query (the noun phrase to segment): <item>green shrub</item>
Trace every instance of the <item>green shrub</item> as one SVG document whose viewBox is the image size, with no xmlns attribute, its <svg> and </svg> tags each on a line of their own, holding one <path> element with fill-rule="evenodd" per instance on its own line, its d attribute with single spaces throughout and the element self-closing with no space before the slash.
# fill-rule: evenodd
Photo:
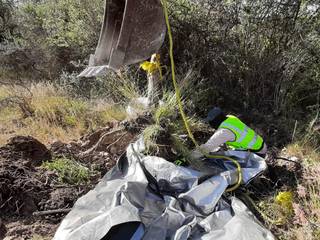
<svg viewBox="0 0 320 240">
<path fill-rule="evenodd" d="M 58 80 L 56 81 L 57 85 L 62 87 L 68 94 L 70 96 L 76 98 L 95 99 L 108 97 L 109 92 L 108 89 L 107 82 L 103 80 L 105 79 L 99 78 L 89 78 L 91 79 L 83 78 L 79 78 L 77 77 L 78 73 L 73 73 L 63 72 L 60 76 Z"/>
<path fill-rule="evenodd" d="M 247 112 L 266 111 L 272 114 L 294 115 L 298 117 L 305 108 L 316 104 L 319 81 L 316 73 L 319 60 L 319 31 L 315 30 L 320 26 L 319 6 L 313 1 L 269 1 L 265 0 L 251 1 L 220 1 L 200 0 L 196 2 L 188 0 L 180 0 L 178 1 L 170 1 L 171 23 L 173 29 L 174 49 L 177 71 L 182 79 L 191 69 L 198 74 L 190 79 L 193 92 L 190 96 L 197 112 L 204 115 L 211 106 L 217 105 L 234 112 Z M 169 66 L 167 58 L 164 62 Z"/>
<path fill-rule="evenodd" d="M 11 41 L 13 36 L 14 30 L 16 27 L 13 17 L 14 11 L 14 1 L 12 0 L 0 0 L 0 46 L 1 48 L 2 44 L 7 44 L 9 40 L 10 41 Z"/>
<path fill-rule="evenodd" d="M 89 179 L 92 173 L 89 169 L 76 162 L 76 161 L 65 158 L 58 158 L 56 159 L 55 159 L 51 162 L 47 162 L 42 165 L 42 167 L 49 170 L 54 171 L 58 174 L 58 178 L 60 182 L 70 184 L 75 184 L 86 183 Z"/>
<path fill-rule="evenodd" d="M 80 63 L 88 59 L 89 55 L 98 42 L 104 7 L 104 0 L 84 0 L 80 1 L 74 0 L 56 0 L 34 1 L 24 1 L 18 5 L 18 9 L 15 14 L 19 28 L 20 37 L 16 37 L 15 42 L 24 49 L 29 50 L 29 56 L 33 59 L 37 59 L 34 63 L 35 69 L 34 73 L 40 72 L 42 77 L 53 79 L 57 78 L 63 71 L 71 72 L 75 70 L 79 71 L 84 66 Z"/>
<path fill-rule="evenodd" d="M 144 144 L 145 142 L 147 152 L 151 153 L 157 151 L 157 139 L 162 131 L 163 133 L 163 129 L 158 124 L 154 124 L 145 128 L 143 132 Z"/>
</svg>

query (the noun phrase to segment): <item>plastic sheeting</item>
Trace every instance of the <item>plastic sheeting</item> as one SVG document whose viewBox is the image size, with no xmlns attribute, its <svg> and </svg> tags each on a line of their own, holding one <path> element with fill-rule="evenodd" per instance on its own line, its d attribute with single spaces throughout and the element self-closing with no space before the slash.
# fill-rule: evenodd
<svg viewBox="0 0 320 240">
<path fill-rule="evenodd" d="M 202 173 L 192 169 L 175 165 L 162 158 L 143 155 L 144 145 L 141 139 L 128 147 L 126 157 L 122 157 L 114 168 L 104 176 L 100 183 L 90 192 L 78 200 L 70 213 L 65 217 L 55 235 L 54 240 L 101 240 L 113 226 L 128 222 L 140 222 L 143 227 L 143 239 L 155 239 L 159 240 L 172 239 L 178 240 L 191 239 L 240 240 L 269 240 L 274 239 L 273 235 L 263 227 L 242 202 L 234 197 L 227 198 L 223 194 L 228 186 L 234 184 L 237 180 L 237 174 L 232 164 L 223 160 L 208 160 L 204 163 L 210 168 L 215 170 L 215 174 Z M 243 174 L 243 184 L 247 183 L 254 177 L 266 169 L 266 164 L 264 160 L 253 153 L 229 151 L 225 155 L 233 156 L 241 163 Z"/>
</svg>

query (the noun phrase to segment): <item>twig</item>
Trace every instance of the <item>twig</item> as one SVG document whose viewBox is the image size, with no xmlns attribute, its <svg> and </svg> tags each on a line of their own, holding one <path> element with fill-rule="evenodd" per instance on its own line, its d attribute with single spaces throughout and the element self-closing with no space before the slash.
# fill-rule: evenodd
<svg viewBox="0 0 320 240">
<path fill-rule="evenodd" d="M 81 154 L 85 155 L 89 154 L 93 152 L 100 146 L 104 139 L 105 139 L 109 136 L 113 135 L 124 130 L 124 128 L 120 128 L 116 129 L 110 132 L 104 133 L 100 138 L 96 144 Z"/>
<path fill-rule="evenodd" d="M 108 152 L 110 150 L 111 146 L 112 146 L 119 142 L 127 133 L 124 133 L 124 134 L 120 136 L 117 140 L 110 144 L 106 149 Z"/>
<path fill-rule="evenodd" d="M 294 128 L 291 141 L 293 142 L 295 137 L 297 126 L 298 122 L 296 119 Z"/>
<path fill-rule="evenodd" d="M 54 210 L 42 211 L 38 211 L 33 213 L 33 216 L 41 216 L 54 214 L 65 213 L 69 213 L 71 210 L 71 208 L 66 208 L 68 209 L 58 209 Z"/>
<path fill-rule="evenodd" d="M 1 210 L 9 201 L 10 203 L 10 200 L 14 197 L 11 196 L 10 198 L 3 203 L 0 207 Z"/>
<path fill-rule="evenodd" d="M 296 164 L 301 165 L 301 163 L 287 158 L 281 157 L 275 157 L 275 159 L 284 160 L 285 161 L 292 162 Z"/>
</svg>

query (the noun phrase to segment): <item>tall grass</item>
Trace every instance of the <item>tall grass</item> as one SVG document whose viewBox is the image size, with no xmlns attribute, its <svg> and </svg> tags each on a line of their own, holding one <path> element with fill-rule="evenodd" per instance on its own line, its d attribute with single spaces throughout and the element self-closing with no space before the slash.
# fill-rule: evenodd
<svg viewBox="0 0 320 240">
<path fill-rule="evenodd" d="M 31 85 L 28 89 L 18 86 L 0 86 L 0 99 L 3 103 L 0 107 L 0 144 L 4 144 L 12 135 L 31 135 L 46 143 L 50 143 L 58 139 L 63 141 L 67 141 L 78 138 L 85 133 L 106 125 L 109 121 L 120 121 L 126 118 L 125 108 L 120 104 L 114 104 L 106 99 L 94 100 L 87 100 L 79 98 L 72 98 L 61 88 L 50 83 L 41 83 Z M 27 116 L 23 113 L 24 103 L 32 110 L 32 114 Z M 8 103 L 4 100 L 13 98 L 23 99 L 23 101 Z"/>
</svg>

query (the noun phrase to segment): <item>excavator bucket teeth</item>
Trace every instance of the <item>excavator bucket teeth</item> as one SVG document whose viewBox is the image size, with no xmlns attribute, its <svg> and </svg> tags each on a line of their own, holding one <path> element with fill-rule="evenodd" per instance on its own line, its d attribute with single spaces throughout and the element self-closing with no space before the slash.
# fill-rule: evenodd
<svg viewBox="0 0 320 240">
<path fill-rule="evenodd" d="M 82 77 L 88 77 L 104 75 L 108 69 L 117 70 L 123 66 L 140 62 L 148 58 L 154 53 L 158 51 L 164 41 L 166 29 L 162 6 L 160 0 L 106 0 L 105 7 L 104 18 L 99 41 L 94 54 L 90 56 L 89 65 L 79 76 Z"/>
</svg>

